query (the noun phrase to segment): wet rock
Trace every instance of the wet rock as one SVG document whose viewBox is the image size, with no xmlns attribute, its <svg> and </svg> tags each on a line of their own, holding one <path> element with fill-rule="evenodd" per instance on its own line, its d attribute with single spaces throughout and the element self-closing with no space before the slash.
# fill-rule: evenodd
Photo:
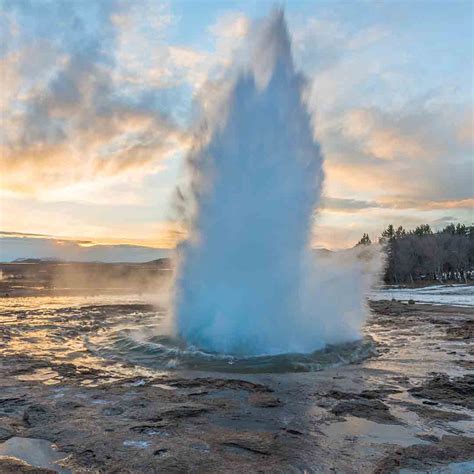
<svg viewBox="0 0 474 474">
<path fill-rule="evenodd" d="M 468 320 L 463 322 L 458 326 L 446 328 L 446 335 L 448 340 L 462 341 L 467 342 L 470 340 L 474 340 L 474 320 Z"/>
<path fill-rule="evenodd" d="M 437 374 L 420 386 L 409 389 L 409 391 L 414 397 L 425 398 L 429 400 L 460 405 L 469 408 L 474 408 L 474 374 L 468 374 L 462 377 L 451 378 L 445 374 Z"/>
<path fill-rule="evenodd" d="M 27 402 L 24 397 L 5 397 L 0 399 L 0 414 L 9 415 L 20 412 L 22 411 L 24 406 Z"/>
<path fill-rule="evenodd" d="M 409 377 L 405 376 L 395 376 L 391 378 L 396 382 L 404 386 L 408 385 L 409 383 Z"/>
<path fill-rule="evenodd" d="M 50 440 L 69 456 L 67 463 L 72 472 L 266 472 L 270 473 L 303 472 L 373 472 L 376 463 L 388 454 L 389 444 L 406 444 L 390 437 L 392 432 L 403 439 L 405 428 L 370 424 L 372 442 L 368 449 L 366 436 L 352 433 L 334 438 L 317 430 L 318 426 L 334 421 L 335 416 L 327 411 L 341 403 L 357 403 L 358 414 L 374 422 L 385 423 L 391 405 L 413 411 L 412 407 L 403 405 L 405 398 L 384 400 L 402 384 L 409 388 L 422 369 L 433 366 L 423 359 L 425 352 L 420 352 L 420 361 L 397 356 L 402 341 L 411 346 L 411 336 L 417 331 L 428 344 L 439 344 L 441 353 L 454 349 L 459 353 L 451 359 L 461 359 L 463 354 L 474 353 L 469 344 L 450 346 L 443 338 L 447 328 L 462 325 L 456 309 L 455 317 L 449 316 L 445 308 L 435 307 L 428 317 L 429 305 L 413 305 L 385 302 L 379 306 L 385 316 L 374 315 L 388 342 L 381 342 L 381 361 L 374 360 L 375 366 L 344 366 L 317 373 L 283 376 L 279 374 L 241 376 L 249 380 L 226 379 L 225 375 L 208 374 L 197 379 L 190 373 L 168 371 L 161 375 L 142 375 L 140 370 L 130 370 L 134 365 L 100 360 L 104 373 L 90 371 L 79 364 L 82 357 L 95 357 L 84 350 L 72 353 L 78 369 L 69 363 L 68 353 L 59 351 L 47 363 L 30 355 L 5 353 L 0 364 L 0 421 L 20 434 Z M 424 441 L 439 443 L 432 433 L 440 433 L 445 422 L 458 421 L 468 410 L 447 409 L 441 400 L 425 399 L 439 408 L 420 403 L 412 403 L 422 410 L 416 429 Z M 59 388 L 31 377 L 22 381 L 12 375 L 23 373 L 29 375 L 42 366 L 57 370 L 62 379 Z M 65 315 L 61 325 L 78 324 L 78 328 L 65 335 L 58 326 L 47 334 L 57 333 L 59 339 L 82 335 L 80 309 Z M 25 408 L 37 403 L 44 408 L 43 422 L 25 426 L 21 419 Z M 283 402 L 276 408 L 253 408 L 250 404 L 274 399 Z M 398 372 L 384 369 L 384 357 L 397 358 Z M 470 429 L 467 422 L 454 427 L 444 426 L 457 434 Z M 104 311 L 97 307 L 105 323 L 107 312 L 115 319 L 114 306 Z M 316 401 L 326 404 L 327 410 L 314 405 L 314 392 L 322 390 Z M 122 408 L 124 413 L 102 412 L 106 408 Z M 434 328 L 441 338 L 435 341 L 429 331 Z M 450 321 L 434 327 L 440 317 Z M 337 386 L 332 398 L 326 392 Z M 83 385 L 86 376 L 93 384 Z M 37 317 L 33 315 L 26 320 L 28 324 Z M 272 388 L 278 387 L 278 394 L 273 393 Z M 107 372 L 114 377 L 106 380 Z M 20 330 L 29 331 L 25 324 Z M 46 357 L 37 352 L 37 358 Z"/>
<path fill-rule="evenodd" d="M 84 405 L 76 401 L 70 400 L 66 401 L 61 401 L 56 404 L 56 407 L 60 409 L 69 410 L 74 410 L 80 408 L 82 408 Z"/>
<path fill-rule="evenodd" d="M 172 418 L 176 419 L 181 418 L 186 418 L 198 416 L 203 414 L 209 411 L 208 407 L 200 405 L 182 405 L 180 406 L 174 407 L 160 412 L 160 416 L 161 415 L 166 418 Z"/>
<path fill-rule="evenodd" d="M 463 360 L 460 359 L 455 361 L 455 363 L 461 367 L 468 370 L 474 370 L 474 361 L 470 360 Z"/>
<path fill-rule="evenodd" d="M 102 414 L 103 414 L 106 416 L 116 416 L 120 415 L 124 413 L 124 409 L 120 407 L 116 406 L 118 407 L 107 407 L 102 410 Z"/>
<path fill-rule="evenodd" d="M 402 391 L 398 389 L 388 388 L 380 388 L 378 389 L 365 390 L 359 393 L 346 392 L 337 390 L 332 390 L 327 393 L 327 396 L 339 400 L 374 400 L 384 398 L 389 394 L 398 393 Z"/>
<path fill-rule="evenodd" d="M 402 469 L 408 469 L 419 470 L 425 472 L 438 465 L 455 462 L 471 460 L 474 452 L 474 438 L 462 436 L 454 436 L 448 435 L 442 437 L 439 442 L 427 445 L 413 445 L 406 447 L 400 447 L 380 461 L 375 469 L 374 474 L 382 474 L 398 472 Z"/>
<path fill-rule="evenodd" d="M 420 433 L 415 435 L 416 437 L 425 441 L 434 442 L 438 442 L 439 440 L 440 439 L 436 436 L 432 434 L 428 433 Z"/>
<path fill-rule="evenodd" d="M 225 379 L 203 378 L 198 378 L 196 379 L 184 379 L 168 381 L 168 385 L 179 388 L 187 388 L 204 387 L 213 388 L 218 390 L 225 389 L 231 389 L 244 390 L 252 392 L 270 392 L 274 391 L 265 385 L 237 379 Z"/>
<path fill-rule="evenodd" d="M 391 424 L 402 424 L 399 420 L 390 413 L 388 406 L 379 400 L 371 400 L 355 399 L 357 400 L 342 401 L 335 405 L 330 411 L 337 416 L 342 416 L 349 415 L 370 420 L 378 423 Z"/>
<path fill-rule="evenodd" d="M 20 459 L 8 456 L 0 456 L 0 472 L 7 474 L 56 474 L 56 471 L 48 469 L 34 467 L 21 460 Z"/>
<path fill-rule="evenodd" d="M 15 433 L 14 432 L 10 427 L 4 425 L 0 425 L 0 442 L 6 441 L 8 439 L 14 436 Z"/>
<path fill-rule="evenodd" d="M 37 404 L 34 404 L 27 407 L 23 414 L 23 421 L 29 426 L 33 426 L 47 422 L 51 418 L 52 414 L 50 410 L 45 406 Z"/>
<path fill-rule="evenodd" d="M 273 436 L 268 433 L 260 432 L 243 432 L 231 435 L 227 435 L 221 443 L 222 446 L 235 452 L 244 452 L 262 455 L 268 455 L 272 454 L 274 441 Z"/>
<path fill-rule="evenodd" d="M 168 426 L 168 423 L 164 422 L 160 422 L 162 423 L 145 424 L 133 426 L 129 429 L 132 431 L 138 433 L 142 433 L 148 435 L 154 435 L 159 434 L 162 432 L 163 428 Z"/>
<path fill-rule="evenodd" d="M 266 393 L 254 393 L 249 396 L 248 400 L 250 404 L 257 407 L 261 407 L 265 408 L 274 407 L 281 405 L 281 401 L 279 399 L 272 396 Z"/>
<path fill-rule="evenodd" d="M 285 431 L 290 434 L 297 436 L 302 436 L 304 433 L 298 430 L 291 428 L 286 428 Z"/>
<path fill-rule="evenodd" d="M 405 406 L 411 411 L 428 420 L 452 421 L 453 422 L 467 420 L 472 419 L 468 414 L 451 411 L 446 411 L 438 409 L 431 408 L 423 405 L 419 405 L 412 403 L 402 404 Z"/>
</svg>

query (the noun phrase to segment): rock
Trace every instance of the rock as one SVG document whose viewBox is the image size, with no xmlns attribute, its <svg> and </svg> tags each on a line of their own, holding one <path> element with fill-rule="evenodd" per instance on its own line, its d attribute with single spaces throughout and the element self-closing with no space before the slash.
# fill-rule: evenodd
<svg viewBox="0 0 474 474">
<path fill-rule="evenodd" d="M 35 404 L 27 407 L 23 414 L 23 420 L 27 425 L 32 426 L 45 423 L 51 416 L 50 412 L 44 405 Z"/>
<path fill-rule="evenodd" d="M 459 326 L 454 327 L 450 327 L 446 329 L 446 335 L 448 340 L 459 340 L 467 343 L 470 339 L 474 339 L 474 320 L 467 320 L 462 322 Z"/>
<path fill-rule="evenodd" d="M 436 436 L 428 433 L 418 433 L 420 434 L 416 434 L 415 436 L 425 441 L 434 442 L 438 442 L 439 440 L 440 439 Z"/>
<path fill-rule="evenodd" d="M 265 385 L 237 379 L 225 379 L 203 378 L 197 378 L 195 379 L 180 379 L 167 382 L 171 386 L 179 388 L 187 388 L 204 387 L 216 389 L 224 389 L 245 390 L 251 392 L 270 392 L 274 391 Z"/>
<path fill-rule="evenodd" d="M 4 414 L 9 415 L 13 413 L 22 411 L 23 407 L 26 403 L 25 397 L 7 397 L 3 398 L 0 398 L 0 414 Z"/>
<path fill-rule="evenodd" d="M 209 411 L 208 407 L 200 405 L 182 405 L 180 406 L 174 407 L 160 412 L 160 415 L 165 418 L 173 418 L 171 419 L 186 418 L 193 417 L 201 415 Z"/>
<path fill-rule="evenodd" d="M 5 441 L 14 436 L 15 433 L 14 432 L 10 427 L 4 425 L 0 425 L 0 441 Z"/>
<path fill-rule="evenodd" d="M 400 421 L 390 413 L 388 406 L 379 400 L 352 400 L 348 401 L 342 401 L 335 405 L 331 410 L 332 413 L 338 416 L 342 416 L 349 415 L 370 420 L 378 423 L 391 424 L 400 424 Z"/>
<path fill-rule="evenodd" d="M 153 435 L 158 434 L 162 432 L 163 428 L 168 426 L 168 423 L 163 422 L 161 423 L 143 424 L 130 427 L 130 430 L 138 433 L 142 433 L 148 435 Z"/>
<path fill-rule="evenodd" d="M 299 436 L 303 435 L 304 433 L 298 430 L 291 428 L 286 428 L 285 431 L 290 434 L 294 435 Z"/>
<path fill-rule="evenodd" d="M 409 410 L 414 412 L 420 416 L 428 420 L 454 421 L 453 422 L 472 419 L 468 414 L 451 411 L 446 411 L 438 409 L 431 408 L 423 405 L 418 405 L 413 403 L 405 404 L 405 405 Z"/>
<path fill-rule="evenodd" d="M 262 455 L 270 455 L 273 451 L 274 439 L 270 433 L 260 432 L 242 432 L 240 433 L 230 434 L 225 437 L 221 444 L 232 451 L 239 452 L 245 451 L 244 452 Z"/>
<path fill-rule="evenodd" d="M 379 389 L 365 390 L 359 393 L 345 392 L 337 390 L 332 390 L 326 394 L 327 396 L 339 400 L 362 400 L 367 399 L 371 400 L 376 399 L 384 399 L 387 395 L 402 392 L 398 389 L 386 388 L 377 388 Z"/>
<path fill-rule="evenodd" d="M 6 456 L 0 456 L 0 473 L 11 474 L 57 474 L 56 471 L 48 469 L 35 467 L 17 458 Z"/>
<path fill-rule="evenodd" d="M 417 470 L 425 472 L 431 471 L 434 466 L 441 464 L 448 464 L 452 462 L 468 461 L 472 459 L 472 454 L 474 451 L 474 438 L 459 436 L 446 435 L 442 437 L 439 442 L 427 445 L 421 444 L 412 445 L 407 447 L 399 447 L 393 452 L 381 460 L 374 471 L 374 474 L 382 474 L 399 472 L 402 469 Z"/>
<path fill-rule="evenodd" d="M 248 398 L 249 403 L 254 406 L 267 408 L 272 407 L 276 407 L 282 404 L 279 399 L 272 396 L 266 393 L 258 393 L 258 392 L 250 395 Z"/>
<path fill-rule="evenodd" d="M 437 374 L 420 386 L 409 389 L 409 391 L 414 397 L 425 398 L 431 401 L 434 401 L 457 404 L 469 408 L 474 407 L 474 374 L 468 374 L 462 377 L 451 378 L 445 374 Z"/>
<path fill-rule="evenodd" d="M 455 363 L 460 366 L 468 370 L 474 370 L 474 361 L 470 360 L 456 360 Z M 464 356 L 463 354 L 462 356 Z M 460 355 L 461 357 L 461 354 Z"/>
<path fill-rule="evenodd" d="M 102 413 L 107 416 L 116 416 L 121 415 L 124 411 L 124 409 L 120 407 L 107 407 L 102 410 Z"/>
</svg>

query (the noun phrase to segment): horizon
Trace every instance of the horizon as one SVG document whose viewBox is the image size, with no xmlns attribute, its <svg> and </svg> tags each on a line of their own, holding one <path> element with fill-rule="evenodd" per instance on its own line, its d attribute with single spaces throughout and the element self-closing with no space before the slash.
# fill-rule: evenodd
<svg viewBox="0 0 474 474">
<path fill-rule="evenodd" d="M 176 249 L 126 243 L 96 243 L 88 239 L 79 240 L 63 238 L 41 234 L 36 234 L 0 231 L 0 241 L 4 244 L 0 246 L 0 263 L 18 263 L 24 260 L 34 260 L 70 263 L 144 263 L 165 258 L 172 258 Z M 331 248 L 313 245 L 311 249 L 315 251 L 338 252 L 352 249 L 361 243 L 360 239 L 350 246 L 339 248 Z M 374 235 L 363 232 L 360 236 L 361 240 L 367 235 L 370 240 L 369 244 L 374 244 L 382 238 L 384 229 Z M 433 233 L 441 232 L 454 223 L 445 224 L 447 225 L 430 228 Z M 425 225 L 421 223 L 413 228 L 403 228 L 408 234 Z M 473 227 L 474 223 L 458 223 L 457 226 Z M 395 230 L 401 226 L 390 224 Z M 35 241 L 40 244 L 35 248 Z"/>
</svg>

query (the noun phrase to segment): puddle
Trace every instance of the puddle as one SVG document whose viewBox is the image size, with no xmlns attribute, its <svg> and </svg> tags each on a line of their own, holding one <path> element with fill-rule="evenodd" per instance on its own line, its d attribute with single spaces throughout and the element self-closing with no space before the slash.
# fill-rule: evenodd
<svg viewBox="0 0 474 474">
<path fill-rule="evenodd" d="M 474 425 L 472 419 L 468 419 L 470 420 L 464 420 L 450 423 L 450 426 L 464 433 L 469 436 L 474 436 Z M 471 414 L 468 410 L 467 412 L 463 412 L 465 413 L 469 416 Z"/>
<path fill-rule="evenodd" d="M 169 385 L 163 384 L 154 384 L 151 386 L 156 387 L 165 390 L 169 391 L 173 391 L 177 389 L 178 388 Z"/>
<path fill-rule="evenodd" d="M 415 436 L 405 428 L 399 425 L 395 425 L 381 424 L 360 418 L 348 416 L 346 421 L 342 422 L 337 422 L 323 428 L 324 433 L 330 437 L 337 439 L 345 437 L 361 437 L 377 443 L 389 443 L 398 444 L 401 446 L 408 446 L 414 444 L 423 444 L 424 442 Z"/>
<path fill-rule="evenodd" d="M 49 441 L 41 439 L 17 437 L 13 437 L 3 443 L 0 443 L 0 456 L 10 456 L 21 460 L 35 467 L 51 469 L 62 474 L 69 474 L 70 471 L 60 466 L 57 462 L 66 458 L 67 455 L 54 449 L 54 445 Z"/>
<path fill-rule="evenodd" d="M 139 449 L 145 449 L 149 447 L 150 445 L 151 444 L 147 441 L 131 440 L 125 440 L 123 443 L 124 446 L 131 447 Z"/>
<path fill-rule="evenodd" d="M 25 381 L 37 381 L 42 382 L 46 384 L 50 383 L 51 385 L 58 382 L 52 379 L 59 377 L 59 373 L 51 369 L 45 368 L 40 368 L 29 374 L 20 375 L 16 377 L 18 380 Z"/>
<path fill-rule="evenodd" d="M 474 471 L 474 461 L 469 461 L 465 462 L 451 463 L 447 465 L 437 468 L 431 468 L 429 472 L 432 474 L 472 474 Z M 413 474 L 422 472 L 426 471 L 416 471 L 405 469 L 400 470 L 400 474 Z"/>
</svg>

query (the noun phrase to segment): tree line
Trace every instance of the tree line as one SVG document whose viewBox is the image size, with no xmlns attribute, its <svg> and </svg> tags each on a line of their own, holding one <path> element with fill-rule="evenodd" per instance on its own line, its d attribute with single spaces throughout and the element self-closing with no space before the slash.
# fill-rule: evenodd
<svg viewBox="0 0 474 474">
<path fill-rule="evenodd" d="M 466 282 L 474 279 L 474 225 L 450 224 L 441 230 L 434 232 L 428 224 L 418 226 L 412 230 L 407 230 L 400 226 L 396 228 L 391 224 L 384 230 L 378 240 L 385 247 L 387 254 L 387 262 L 384 280 L 388 284 L 411 283 L 418 281 L 429 280 L 443 282 Z M 368 245 L 372 243 L 368 234 L 364 234 L 356 245 Z"/>
</svg>

